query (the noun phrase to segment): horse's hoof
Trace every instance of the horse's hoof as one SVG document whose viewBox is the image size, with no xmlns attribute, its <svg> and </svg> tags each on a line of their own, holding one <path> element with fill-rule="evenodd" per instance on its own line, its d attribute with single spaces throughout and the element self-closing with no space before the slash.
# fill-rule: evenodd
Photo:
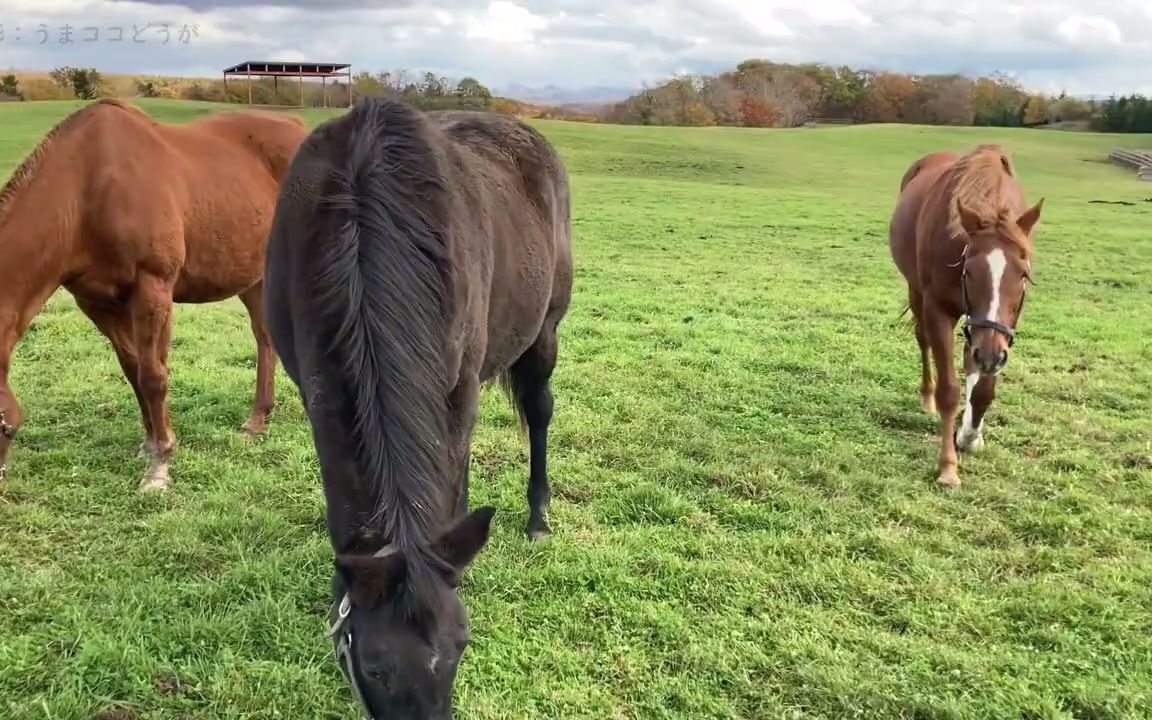
<svg viewBox="0 0 1152 720">
<path fill-rule="evenodd" d="M 142 480 L 139 486 L 139 492 L 160 492 L 165 491 L 169 488 L 170 482 L 169 477 L 149 476 Z"/>
<path fill-rule="evenodd" d="M 923 412 L 930 415 L 935 415 L 937 412 L 936 402 L 933 396 L 922 397 L 920 401 L 920 406 Z"/>
<path fill-rule="evenodd" d="M 143 477 L 139 485 L 139 491 L 144 492 L 151 492 L 167 490 L 170 484 L 170 477 L 166 463 L 163 467 L 157 468 L 152 470 Z"/>
<path fill-rule="evenodd" d="M 547 524 L 542 524 L 537 527 L 529 528 L 526 533 L 529 541 L 534 542 L 546 540 L 552 536 L 552 532 Z"/>
<path fill-rule="evenodd" d="M 941 472 L 937 479 L 937 484 L 944 488 L 952 490 L 959 489 L 961 485 L 957 470 L 953 467 Z"/>
<path fill-rule="evenodd" d="M 962 431 L 957 435 L 956 442 L 957 447 L 961 452 L 972 453 L 977 453 L 985 448 L 985 441 L 981 432 L 973 432 L 967 433 Z"/>
<path fill-rule="evenodd" d="M 241 433 L 250 438 L 257 438 L 264 435 L 266 428 L 266 423 L 255 423 L 250 420 L 243 424 L 240 429 Z"/>
</svg>

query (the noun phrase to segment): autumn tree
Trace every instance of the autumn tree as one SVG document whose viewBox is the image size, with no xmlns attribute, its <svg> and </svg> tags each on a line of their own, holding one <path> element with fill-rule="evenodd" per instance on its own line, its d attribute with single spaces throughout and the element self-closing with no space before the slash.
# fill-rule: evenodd
<svg viewBox="0 0 1152 720">
<path fill-rule="evenodd" d="M 8 74 L 0 78 L 0 94 L 12 99 L 24 100 L 24 98 L 20 91 L 17 77 L 13 74 Z"/>
<path fill-rule="evenodd" d="M 885 72 L 877 74 L 871 78 L 864 102 L 868 119 L 872 121 L 890 123 L 907 121 L 911 102 L 916 94 L 916 88 L 911 78 L 906 75 Z"/>
<path fill-rule="evenodd" d="M 801 125 L 810 118 L 820 99 L 821 89 L 812 78 L 799 70 L 762 60 L 749 60 L 738 65 L 735 75 L 735 82 L 746 98 L 750 98 L 771 108 L 776 126 L 793 127 Z"/>
<path fill-rule="evenodd" d="M 958 76 L 949 76 L 942 78 L 934 78 L 928 89 L 923 104 L 923 121 L 934 124 L 967 126 L 972 124 L 974 119 L 973 92 L 972 82 L 966 78 Z"/>
<path fill-rule="evenodd" d="M 1083 100 L 1062 94 L 1050 104 L 1048 118 L 1051 123 L 1086 121 L 1091 119 L 1093 110 L 1090 104 Z"/>
<path fill-rule="evenodd" d="M 363 71 L 356 74 L 353 78 L 353 84 L 354 92 L 357 97 L 365 97 L 384 96 L 391 93 L 391 88 L 387 86 L 385 81 L 386 73 L 380 73 L 375 74 L 365 71 Z"/>
<path fill-rule="evenodd" d="M 478 109 L 488 107 L 492 100 L 492 94 L 489 89 L 474 78 L 469 76 L 461 79 L 457 84 L 454 90 L 454 94 L 463 108 Z"/>
<path fill-rule="evenodd" d="M 867 74 L 843 65 L 834 71 L 823 87 L 821 114 L 832 118 L 855 119 L 860 116 L 867 90 Z"/>
<path fill-rule="evenodd" d="M 1042 95 L 1030 95 L 1024 106 L 1022 123 L 1026 126 L 1032 126 L 1046 124 L 1049 120 L 1052 103 L 1049 98 Z"/>
<path fill-rule="evenodd" d="M 742 94 L 730 76 L 726 74 L 720 76 L 705 79 L 701 94 L 701 98 L 712 113 L 716 123 L 722 125 L 736 125 L 741 123 Z"/>
<path fill-rule="evenodd" d="M 989 77 L 981 77 L 975 81 L 973 94 L 974 112 L 974 125 L 1010 126 L 1018 126 L 1022 124 L 1024 109 L 1028 96 L 1013 79 L 999 73 Z"/>
<path fill-rule="evenodd" d="M 742 100 L 740 107 L 740 113 L 743 125 L 747 127 L 757 127 L 761 128 L 776 127 L 778 120 L 778 115 L 775 108 L 767 101 L 751 96 L 745 95 Z"/>
<path fill-rule="evenodd" d="M 710 124 L 780 127 L 801 125 L 815 116 L 869 122 L 892 122 L 964 125 L 1032 126 L 1049 122 L 1092 120 L 1093 127 L 1129 131 L 1152 124 L 1152 100 L 1137 96 L 1120 96 L 1101 102 L 1026 92 L 1012 77 L 999 73 L 973 79 L 958 74 L 916 76 L 892 72 L 877 72 L 814 64 L 790 65 L 762 59 L 748 59 L 732 70 L 715 76 L 680 76 L 639 92 L 607 110 L 605 116 L 613 122 L 687 125 Z"/>
<path fill-rule="evenodd" d="M 71 89 L 76 97 L 82 99 L 95 99 L 99 94 L 102 78 L 94 68 L 76 68 L 68 66 L 54 68 L 50 73 L 52 80 L 62 87 Z"/>
</svg>

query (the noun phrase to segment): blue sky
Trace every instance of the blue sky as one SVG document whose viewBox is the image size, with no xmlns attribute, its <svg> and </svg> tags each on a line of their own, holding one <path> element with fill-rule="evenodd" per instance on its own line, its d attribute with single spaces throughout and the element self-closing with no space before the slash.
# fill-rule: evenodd
<svg viewBox="0 0 1152 720">
<path fill-rule="evenodd" d="M 144 2 L 109 0 L 0 0 L 0 67 L 30 69 L 67 64 L 93 66 L 106 71 L 218 76 L 221 68 L 247 59 L 310 60 L 353 63 L 353 70 L 426 69 L 455 78 L 471 73 L 490 86 L 635 87 L 677 72 L 715 71 L 752 56 L 793 62 L 814 61 L 915 72 L 1008 72 L 1033 89 L 1079 93 L 1152 92 L 1152 0 L 687 0 L 384 0 L 309 2 L 282 0 L 203 0 Z M 168 24 L 167 44 L 161 25 Z"/>
</svg>

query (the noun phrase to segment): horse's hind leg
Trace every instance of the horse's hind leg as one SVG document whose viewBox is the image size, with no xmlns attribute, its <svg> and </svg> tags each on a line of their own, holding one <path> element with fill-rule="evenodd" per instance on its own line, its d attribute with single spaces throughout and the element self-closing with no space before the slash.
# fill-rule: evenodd
<svg viewBox="0 0 1152 720">
<path fill-rule="evenodd" d="M 169 418 L 168 401 L 168 373 L 167 362 L 170 344 L 172 320 L 172 282 L 150 274 L 142 274 L 130 302 L 130 308 L 139 363 L 138 381 L 150 427 L 148 443 L 150 462 L 140 484 L 140 490 L 166 489 L 170 483 L 169 464 L 176 442 Z"/>
<path fill-rule="evenodd" d="M 242 430 L 251 435 L 259 435 L 264 432 L 268 418 L 275 406 L 274 374 L 277 360 L 265 317 L 262 292 L 262 281 L 238 296 L 249 313 L 251 327 L 257 346 L 257 371 L 256 386 L 249 418 L 242 426 Z"/>
<path fill-rule="evenodd" d="M 936 413 L 935 390 L 931 367 L 931 349 L 929 341 L 924 325 L 923 316 L 924 312 L 922 296 L 919 292 L 910 288 L 909 293 L 909 304 L 913 315 L 915 334 L 920 349 L 922 376 L 920 387 L 920 402 L 922 410 L 926 413 L 931 414 Z"/>
<path fill-rule="evenodd" d="M 530 449 L 530 472 L 527 493 L 529 516 L 526 532 L 530 539 L 540 539 L 552 534 L 547 519 L 551 496 L 550 484 L 547 472 L 547 448 L 549 427 L 553 414 L 554 403 L 550 382 L 557 358 L 557 344 L 554 321 L 547 319 L 544 328 L 534 344 L 509 368 L 508 381 L 514 399 L 528 429 Z"/>
</svg>

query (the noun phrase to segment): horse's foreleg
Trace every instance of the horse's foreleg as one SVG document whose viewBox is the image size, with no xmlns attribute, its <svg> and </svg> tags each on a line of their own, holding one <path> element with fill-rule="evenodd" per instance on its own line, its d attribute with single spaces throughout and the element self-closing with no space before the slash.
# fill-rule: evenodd
<svg viewBox="0 0 1152 720">
<path fill-rule="evenodd" d="M 464 376 L 449 396 L 450 449 L 455 497 L 454 510 L 456 518 L 468 513 L 471 440 L 478 413 L 480 383 L 477 378 Z"/>
<path fill-rule="evenodd" d="M 546 322 L 546 327 L 536 342 L 512 367 L 510 373 L 516 402 L 528 427 L 530 450 L 530 472 L 527 493 L 529 516 L 526 532 L 530 539 L 540 539 L 552 534 L 547 520 L 551 497 L 551 491 L 547 468 L 548 431 L 553 416 L 554 404 L 550 381 L 557 360 L 557 343 L 553 326 Z"/>
<path fill-rule="evenodd" d="M 938 459 L 938 483 L 946 487 L 959 487 L 960 483 L 957 468 L 958 462 L 954 436 L 956 415 L 959 402 L 959 388 L 956 381 L 953 357 L 954 346 L 953 331 L 955 320 L 930 305 L 926 304 L 923 318 L 937 369 L 936 402 L 940 417 L 940 447 Z"/>
<path fill-rule="evenodd" d="M 145 438 L 140 447 L 140 454 L 146 455 L 152 433 L 152 424 L 147 402 L 140 386 L 139 358 L 136 346 L 130 309 L 126 306 L 112 306 L 94 303 L 83 298 L 76 297 L 77 305 L 109 341 L 115 352 L 125 378 L 131 387 L 137 400 L 141 415 Z"/>
<path fill-rule="evenodd" d="M 965 370 L 966 382 L 965 405 L 960 428 L 957 433 L 956 446 L 963 452 L 976 452 L 984 448 L 983 427 L 984 416 L 995 397 L 997 378 L 980 374 L 972 357 L 968 346 L 965 345 Z"/>
<path fill-rule="evenodd" d="M 262 283 L 258 284 L 238 296 L 249 313 L 251 328 L 257 344 L 257 371 L 256 386 L 249 417 L 242 427 L 243 431 L 251 435 L 259 435 L 264 432 L 268 419 L 275 405 L 274 377 L 277 359 L 266 322 L 263 304 Z"/>
<path fill-rule="evenodd" d="M 144 273 L 139 281 L 130 303 L 130 309 L 138 358 L 138 383 L 151 427 L 148 440 L 149 465 L 140 483 L 140 490 L 164 489 L 170 484 L 169 464 L 176 442 L 170 422 L 167 397 L 168 385 L 167 361 L 170 343 L 172 318 L 172 282 Z"/>
</svg>

